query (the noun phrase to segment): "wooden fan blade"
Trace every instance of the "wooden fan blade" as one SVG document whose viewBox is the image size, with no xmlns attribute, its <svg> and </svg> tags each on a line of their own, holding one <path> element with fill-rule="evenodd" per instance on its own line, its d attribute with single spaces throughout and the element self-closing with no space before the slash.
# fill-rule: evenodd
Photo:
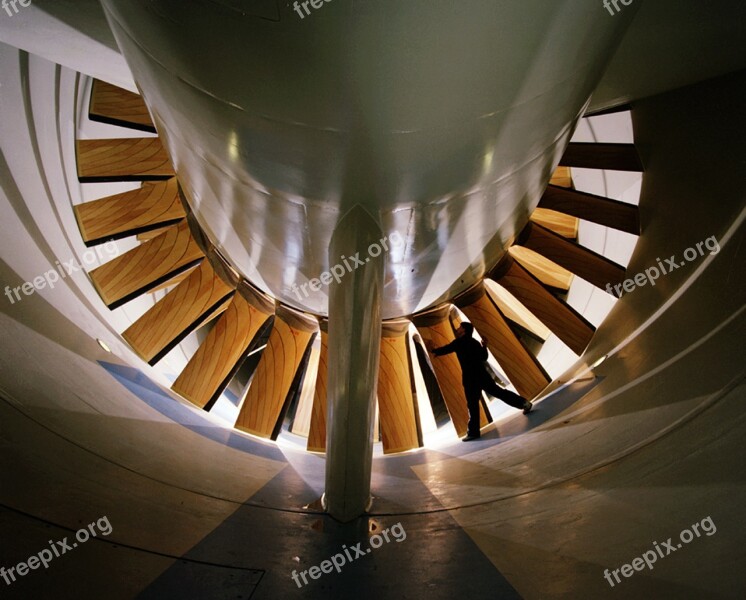
<svg viewBox="0 0 746 600">
<path fill-rule="evenodd" d="M 159 138 L 126 138 L 77 140 L 78 177 L 81 182 L 140 181 L 147 180 L 167 179 L 175 175 L 169 157 Z"/>
<path fill-rule="evenodd" d="M 638 206 L 579 191 L 549 185 L 539 203 L 539 208 L 552 210 L 612 228 L 621 231 L 636 235 L 640 234 L 639 210 Z"/>
<path fill-rule="evenodd" d="M 570 143 L 558 165 L 563 166 L 584 168 L 642 172 L 643 167 L 634 144 L 604 143 Z"/>
<path fill-rule="evenodd" d="M 608 292 L 608 286 L 617 284 L 624 280 L 626 269 L 601 255 L 568 240 L 530 221 L 516 239 L 516 244 L 534 251 L 594 285 Z"/>
<path fill-rule="evenodd" d="M 459 436 L 463 436 L 467 432 L 468 413 L 462 380 L 462 373 L 458 360 L 454 354 L 437 357 L 431 356 L 432 363 L 439 386 L 450 417 Z M 413 321 L 423 339 L 432 342 L 435 347 L 442 347 L 455 339 L 449 316 L 451 305 L 449 304 L 433 310 L 413 316 Z M 487 425 L 490 421 L 484 411 L 483 405 L 480 410 L 480 427 Z"/>
<path fill-rule="evenodd" d="M 103 81 L 95 79 L 93 80 L 89 110 L 89 120 L 155 133 L 156 131 L 147 107 L 142 97 L 137 94 Z"/>
<path fill-rule="evenodd" d="M 407 335 L 410 323 L 407 319 L 395 321 L 383 322 L 378 382 L 378 396 L 379 416 L 384 453 L 400 452 L 420 447 L 422 438 L 421 430 L 418 426 L 418 413 L 412 389 L 412 377 Z"/>
<path fill-rule="evenodd" d="M 123 333 L 123 337 L 138 354 L 151 365 L 155 364 L 176 345 L 208 318 L 212 316 L 219 307 L 226 305 L 234 291 L 221 280 L 214 271 L 208 261 L 204 260 L 186 279 L 159 301 Z"/>
<path fill-rule="evenodd" d="M 531 249 L 518 245 L 513 245 L 508 250 L 509 254 L 520 264 L 525 268 L 543 284 L 548 287 L 563 292 L 568 292 L 573 279 L 573 273 Z"/>
<path fill-rule="evenodd" d="M 308 451 L 325 452 L 326 446 L 326 419 L 327 407 L 328 329 L 328 322 L 325 320 L 320 323 L 321 348 L 320 349 L 319 364 L 314 395 L 314 401 L 307 446 Z"/>
<path fill-rule="evenodd" d="M 455 302 L 468 318 L 482 337 L 488 339 L 488 347 L 503 370 L 520 395 L 530 399 L 536 397 L 552 380 L 536 358 L 513 332 L 498 308 L 486 292 L 484 285 L 480 283 L 458 297 Z"/>
<path fill-rule="evenodd" d="M 274 303 L 255 292 L 243 288 L 244 295 L 236 292 L 226 309 L 173 385 L 172 389 L 197 406 L 203 408 L 210 405 L 218 398 L 240 366 L 247 353 L 252 341 L 261 327 L 273 313 Z"/>
<path fill-rule="evenodd" d="M 237 429 L 263 437 L 276 439 L 286 407 L 286 400 L 294 379 L 317 327 L 317 321 L 288 308 L 281 307 L 277 310 L 273 328 L 270 334 L 267 346 L 262 355 L 241 408 L 235 424 Z"/>
<path fill-rule="evenodd" d="M 530 220 L 543 226 L 568 239 L 576 239 L 578 235 L 579 225 L 579 218 L 553 210 L 537 207 L 531 215 Z"/>
<path fill-rule="evenodd" d="M 154 183 L 146 182 L 139 189 L 80 204 L 73 207 L 83 239 L 87 246 L 98 244 L 111 239 L 116 239 L 151 231 L 173 224 L 185 218 L 186 214 L 180 200 L 176 178 L 172 178 L 165 181 Z"/>
<path fill-rule="evenodd" d="M 183 271 L 199 263 L 205 257 L 191 235 L 187 222 L 183 220 L 159 236 L 113 259 L 90 272 L 90 277 L 100 296 L 109 308 L 114 309 L 135 297 L 152 289 Z"/>
<path fill-rule="evenodd" d="M 595 332 L 594 326 L 568 305 L 554 296 L 542 286 L 540 282 L 508 255 L 492 271 L 488 276 L 506 289 L 538 318 L 577 354 L 581 354 L 587 346 Z"/>
<path fill-rule="evenodd" d="M 571 188 L 573 184 L 570 167 L 559 166 L 552 175 L 550 179 L 550 184 L 567 188 Z"/>
</svg>

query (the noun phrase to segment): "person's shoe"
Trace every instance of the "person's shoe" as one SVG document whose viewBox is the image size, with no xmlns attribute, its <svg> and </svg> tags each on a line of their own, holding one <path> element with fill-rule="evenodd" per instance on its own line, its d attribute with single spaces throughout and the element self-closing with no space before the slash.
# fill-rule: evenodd
<svg viewBox="0 0 746 600">
<path fill-rule="evenodd" d="M 480 435 L 473 435 L 469 434 L 463 438 L 462 439 L 461 441 L 466 442 L 480 439 Z"/>
<path fill-rule="evenodd" d="M 525 415 L 529 414 L 532 410 L 533 406 L 532 402 L 527 400 L 524 405 L 523 410 L 523 414 Z"/>
</svg>

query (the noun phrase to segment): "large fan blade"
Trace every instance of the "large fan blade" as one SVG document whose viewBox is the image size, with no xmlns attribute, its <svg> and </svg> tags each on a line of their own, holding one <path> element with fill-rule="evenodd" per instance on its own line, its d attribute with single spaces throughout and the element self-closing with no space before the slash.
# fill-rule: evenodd
<svg viewBox="0 0 746 600">
<path fill-rule="evenodd" d="M 571 307 L 554 296 L 543 287 L 540 282 L 508 255 L 493 270 L 488 276 L 506 289 L 559 337 L 566 344 L 577 354 L 582 354 L 593 336 L 595 329 L 592 325 Z"/>
<path fill-rule="evenodd" d="M 410 323 L 408 320 L 383 322 L 378 384 L 378 396 L 379 416 L 384 453 L 392 453 L 413 449 L 421 446 L 421 432 L 418 426 L 418 412 L 412 390 L 412 378 L 407 336 Z"/>
<path fill-rule="evenodd" d="M 553 210 L 542 208 L 536 208 L 530 217 L 530 220 L 543 226 L 568 239 L 576 239 L 578 235 L 579 225 L 579 218 Z"/>
<path fill-rule="evenodd" d="M 564 155 L 560 161 L 560 166 L 565 166 L 581 168 L 602 169 L 625 171 L 643 171 L 643 167 L 634 144 L 602 143 L 569 143 Z"/>
<path fill-rule="evenodd" d="M 458 360 L 454 353 L 443 356 L 431 356 L 432 363 L 443 398 L 456 431 L 460 437 L 467 432 L 468 414 L 462 381 L 462 373 Z M 430 342 L 436 347 L 444 346 L 456 339 L 449 318 L 451 304 L 414 316 L 413 321 L 423 339 Z M 487 425 L 489 421 L 482 406 L 481 410 L 480 427 Z"/>
<path fill-rule="evenodd" d="M 624 280 L 626 269 L 601 255 L 568 240 L 534 223 L 529 222 L 517 238 L 515 244 L 530 249 L 586 280 L 597 287 L 608 291 L 608 286 L 617 284 Z"/>
<path fill-rule="evenodd" d="M 167 179 L 175 175 L 171 162 L 158 137 L 144 138 L 86 139 L 77 141 L 78 178 L 82 182 L 138 181 L 144 180 Z"/>
<path fill-rule="evenodd" d="M 162 234 L 119 256 L 91 271 L 90 276 L 101 297 L 108 307 L 113 309 L 150 290 L 181 272 L 199 263 L 205 257 L 191 235 L 187 222 L 183 220 Z"/>
<path fill-rule="evenodd" d="M 548 287 L 563 292 L 568 292 L 573 279 L 573 273 L 531 249 L 517 245 L 513 245 L 508 250 L 509 254 L 520 264 L 539 280 L 543 284 Z"/>
<path fill-rule="evenodd" d="M 276 313 L 273 329 L 270 334 L 267 346 L 263 352 L 236 421 L 235 428 L 266 438 L 276 439 L 286 407 L 286 400 L 294 379 L 317 327 L 317 321 L 285 307 L 279 307 Z"/>
<path fill-rule="evenodd" d="M 319 359 L 319 364 L 315 389 L 313 409 L 307 445 L 308 451 L 325 452 L 326 446 L 327 379 L 328 351 L 328 322 L 325 320 L 320 322 L 320 327 L 321 345 Z"/>
<path fill-rule="evenodd" d="M 138 354 L 151 365 L 155 364 L 177 344 L 207 319 L 211 317 L 219 307 L 226 304 L 233 292 L 213 270 L 208 260 L 204 260 L 186 279 L 159 301 L 123 333 L 123 337 Z"/>
<path fill-rule="evenodd" d="M 635 205 L 583 192 L 550 185 L 547 188 L 538 205 L 540 209 L 547 209 L 559 212 L 635 235 L 640 235 L 639 207 Z"/>
<path fill-rule="evenodd" d="M 159 229 L 166 225 L 174 224 L 186 216 L 178 194 L 178 185 L 175 177 L 166 181 L 154 183 L 145 182 L 139 189 L 80 204 L 73 207 L 84 242 L 89 246 L 111 239 L 115 239 Z"/>
<path fill-rule="evenodd" d="M 240 366 L 247 353 L 252 341 L 261 327 L 273 313 L 274 304 L 256 292 L 242 285 L 243 295 L 237 292 L 228 306 L 173 385 L 172 389 L 202 409 L 211 404 L 218 398 Z"/>
<path fill-rule="evenodd" d="M 501 312 L 486 292 L 484 285 L 480 283 L 457 298 L 455 302 L 468 318 L 482 337 L 487 339 L 489 349 L 519 394 L 529 399 L 534 397 L 550 383 L 551 379 L 539 362 L 512 331 Z"/>
<path fill-rule="evenodd" d="M 141 96 L 103 81 L 94 79 L 92 86 L 91 97 L 89 108 L 89 120 L 121 126 L 133 129 L 155 133 L 156 131 L 148 110 Z"/>
<path fill-rule="evenodd" d="M 568 167 L 560 166 L 555 170 L 550 179 L 550 184 L 567 188 L 571 188 L 573 184 L 571 173 L 571 169 Z"/>
</svg>

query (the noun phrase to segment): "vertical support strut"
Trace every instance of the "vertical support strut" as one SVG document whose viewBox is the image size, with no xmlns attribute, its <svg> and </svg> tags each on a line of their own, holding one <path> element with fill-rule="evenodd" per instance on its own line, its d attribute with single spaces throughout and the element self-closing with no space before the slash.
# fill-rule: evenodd
<svg viewBox="0 0 746 600">
<path fill-rule="evenodd" d="M 342 217 L 332 236 L 329 248 L 329 262 L 331 270 L 344 264 L 344 273 L 332 281 L 329 286 L 326 476 L 324 506 L 331 516 L 341 521 L 349 521 L 361 515 L 369 508 L 373 442 L 373 431 L 381 339 L 381 312 L 385 251 L 381 246 L 382 231 L 377 221 L 358 203 Z"/>
</svg>

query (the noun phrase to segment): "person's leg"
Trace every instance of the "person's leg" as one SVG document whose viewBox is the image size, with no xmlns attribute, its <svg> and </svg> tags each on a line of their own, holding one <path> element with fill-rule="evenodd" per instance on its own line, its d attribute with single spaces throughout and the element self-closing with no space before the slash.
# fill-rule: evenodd
<svg viewBox="0 0 746 600">
<path fill-rule="evenodd" d="M 486 376 L 483 381 L 483 385 L 482 389 L 490 395 L 497 398 L 511 406 L 518 409 L 526 409 L 528 402 L 525 398 L 509 390 L 501 388 L 488 376 Z"/>
<path fill-rule="evenodd" d="M 480 411 L 481 389 L 474 386 L 465 387 L 465 391 L 467 406 L 469 417 L 467 429 L 467 437 L 480 437 Z"/>
</svg>

